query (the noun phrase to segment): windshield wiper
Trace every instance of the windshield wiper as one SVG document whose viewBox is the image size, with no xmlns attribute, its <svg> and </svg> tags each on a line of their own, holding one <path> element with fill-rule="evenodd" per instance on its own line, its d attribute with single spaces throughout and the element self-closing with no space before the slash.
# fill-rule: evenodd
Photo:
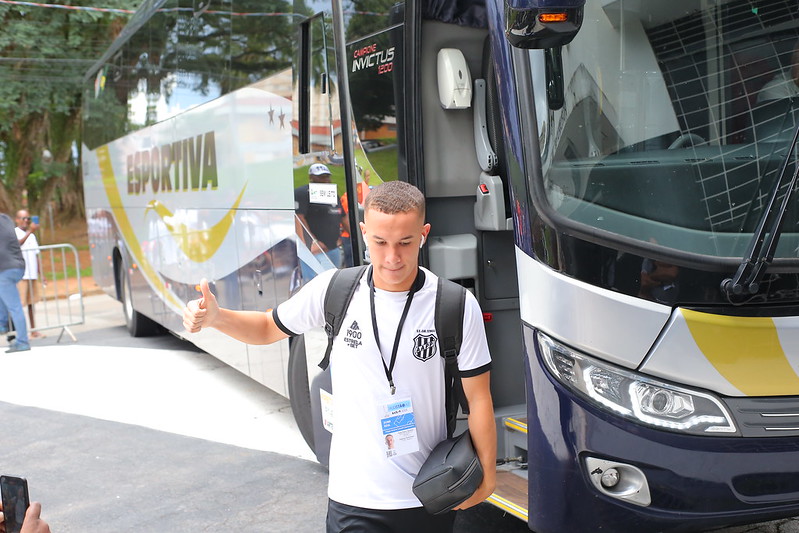
<svg viewBox="0 0 799 533">
<path fill-rule="evenodd" d="M 799 174 L 799 160 L 795 161 L 795 167 L 782 201 L 777 207 L 779 193 L 783 186 L 791 158 L 795 156 L 795 152 L 799 135 L 799 124 L 798 124 L 766 207 L 744 257 L 733 278 L 727 278 L 721 283 L 721 288 L 728 296 L 753 295 L 757 293 L 762 279 L 768 266 L 772 262 L 782 229 L 782 225 L 789 202 L 794 192 Z"/>
</svg>

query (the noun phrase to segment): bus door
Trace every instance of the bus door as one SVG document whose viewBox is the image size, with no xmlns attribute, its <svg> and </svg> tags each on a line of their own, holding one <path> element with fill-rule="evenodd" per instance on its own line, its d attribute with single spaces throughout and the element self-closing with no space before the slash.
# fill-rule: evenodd
<svg viewBox="0 0 799 533">
<path fill-rule="evenodd" d="M 502 458 L 512 458 L 498 472 L 496 492 L 488 500 L 521 519 L 527 517 L 526 427 L 525 416 L 524 365 L 519 316 L 519 303 L 513 232 L 508 184 L 510 178 L 504 150 L 503 129 L 500 117 L 494 54 L 487 19 L 464 5 L 456 9 L 444 9 L 434 3 L 422 3 L 419 8 L 418 66 L 413 70 L 422 122 L 415 131 L 413 145 L 421 147 L 423 162 L 420 173 L 409 177 L 424 191 L 427 199 L 427 218 L 432 228 L 424 259 L 427 266 L 438 275 L 462 284 L 475 294 L 484 313 L 486 333 L 492 358 L 491 387 L 497 424 L 503 430 L 498 432 L 498 452 Z"/>
<path fill-rule="evenodd" d="M 363 203 L 371 187 L 404 175 L 405 159 L 399 137 L 398 107 L 393 96 L 404 92 L 398 64 L 402 45 L 404 4 L 386 4 L 386 8 L 369 12 L 345 12 L 332 7 L 314 15 L 300 23 L 300 45 L 295 97 L 298 121 L 295 157 L 295 180 L 298 208 L 297 250 L 299 262 L 297 287 L 319 271 L 368 263 L 358 225 L 362 219 Z M 330 439 L 330 421 L 323 416 L 331 395 L 329 372 L 321 372 L 318 366 L 327 343 L 326 335 L 320 329 L 292 340 L 288 376 L 289 395 L 300 430 L 322 464 L 327 464 Z M 300 218 L 302 195 L 312 195 L 309 203 L 320 202 L 328 190 L 335 191 L 336 206 L 331 199 L 330 210 L 340 209 L 342 214 L 338 246 L 340 254 L 319 254 L 312 235 L 322 241 L 309 220 Z M 316 169 L 322 164 L 330 173 L 330 183 L 320 183 L 308 174 Z M 350 99 L 341 99 L 344 94 L 350 94 Z"/>
<path fill-rule="evenodd" d="M 500 497 L 494 501 L 523 519 L 526 515 L 526 472 L 519 467 L 525 462 L 526 436 L 518 430 L 525 413 L 524 373 L 513 235 L 494 72 L 486 20 L 464 6 L 451 10 L 426 2 L 405 2 L 386 10 L 385 18 L 371 17 L 369 25 L 356 25 L 354 16 L 347 26 L 346 55 L 350 103 L 357 142 L 354 150 L 356 163 L 372 185 L 394 179 L 409 181 L 425 192 L 431 235 L 422 251 L 422 264 L 438 275 L 460 283 L 475 293 L 487 317 L 486 330 L 492 355 L 492 392 L 498 418 L 510 420 L 511 431 L 500 433 L 499 449 L 504 456 L 521 458 L 510 465 L 508 482 L 520 495 L 517 502 L 504 504 L 508 498 Z"/>
</svg>

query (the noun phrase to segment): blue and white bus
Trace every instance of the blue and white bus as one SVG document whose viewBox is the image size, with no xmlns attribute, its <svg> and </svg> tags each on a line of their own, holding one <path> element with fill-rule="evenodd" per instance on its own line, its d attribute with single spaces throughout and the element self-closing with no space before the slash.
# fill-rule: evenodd
<svg viewBox="0 0 799 533">
<path fill-rule="evenodd" d="M 500 440 L 499 488 L 489 501 L 525 521 L 538 533 L 573 531 L 689 531 L 799 516 L 799 211 L 796 200 L 799 87 L 799 12 L 795 0 L 595 0 L 361 1 L 148 0 L 86 76 L 82 160 L 95 280 L 124 304 L 127 323 L 134 336 L 167 330 L 182 336 L 180 311 L 202 276 L 209 277 L 223 307 L 264 310 L 278 305 L 303 283 L 300 262 L 318 270 L 368 262 L 357 234 L 341 236 L 342 263 L 315 259 L 312 232 L 296 222 L 294 188 L 307 184 L 310 164 L 328 164 L 335 186 L 315 191 L 317 202 L 364 197 L 370 184 L 407 179 L 425 192 L 433 231 L 421 254 L 422 264 L 474 291 L 483 309 L 494 363 L 491 376 Z M 211 330 L 188 339 L 291 401 L 299 428 L 323 464 L 329 438 L 324 421 L 330 393 L 317 366 L 326 341 L 323 333 L 264 347 L 243 345 Z M 355 228 L 362 213 L 350 199 L 347 220 Z"/>
</svg>

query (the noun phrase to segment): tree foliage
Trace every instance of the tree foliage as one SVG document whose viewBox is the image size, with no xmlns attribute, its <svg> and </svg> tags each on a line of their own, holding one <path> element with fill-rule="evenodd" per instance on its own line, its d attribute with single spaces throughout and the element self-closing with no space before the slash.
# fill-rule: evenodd
<svg viewBox="0 0 799 533">
<path fill-rule="evenodd" d="M 93 10 L 59 9 L 43 6 L 26 6 L 1 4 L 0 9 L 0 78 L 4 81 L 0 86 L 0 211 L 11 212 L 26 204 L 36 211 L 52 200 L 60 214 L 66 217 L 82 214 L 83 206 L 80 174 L 73 146 L 79 136 L 82 80 L 89 66 L 95 62 L 120 31 L 128 19 L 128 15 Z M 141 1 L 104 0 L 103 7 L 127 9 L 134 9 Z M 77 7 L 93 5 L 85 0 L 75 0 L 70 4 Z M 42 156 L 46 150 L 52 154 L 51 158 Z"/>
<path fill-rule="evenodd" d="M 84 142 L 91 148 L 107 143 L 139 128 L 153 124 L 188 108 L 202 103 L 285 70 L 292 65 L 297 30 L 291 2 L 286 0 L 212 0 L 201 3 L 177 0 L 152 15 L 106 64 L 98 75 L 102 82 L 98 91 L 84 103 L 88 111 L 87 120 L 84 124 Z"/>
<path fill-rule="evenodd" d="M 76 147 L 81 128 L 82 103 L 84 77 L 132 17 L 128 14 L 86 9 L 98 4 L 97 0 L 71 0 L 69 10 L 32 4 L 27 6 L 0 4 L 0 80 L 0 204 L 0 211 L 11 212 L 26 204 L 35 211 L 52 201 L 62 218 L 83 214 L 83 194 Z M 97 79 L 109 80 L 91 101 L 91 114 L 102 119 L 86 122 L 82 141 L 97 146 L 164 118 L 157 115 L 155 102 L 185 110 L 179 99 L 191 92 L 193 105 L 204 98 L 211 99 L 290 68 L 296 52 L 297 22 L 314 11 L 304 0 L 176 0 L 169 3 L 170 9 L 160 9 L 102 69 Z M 364 35 L 386 26 L 386 18 L 390 19 L 395 0 L 344 0 L 349 33 Z M 102 7 L 134 10 L 146 0 L 102 0 Z M 369 117 L 377 121 L 390 112 L 374 106 L 369 107 Z M 146 113 L 134 113 L 133 107 L 147 101 Z M 43 158 L 46 149 L 53 157 Z M 315 54 L 315 62 L 325 54 Z"/>
</svg>

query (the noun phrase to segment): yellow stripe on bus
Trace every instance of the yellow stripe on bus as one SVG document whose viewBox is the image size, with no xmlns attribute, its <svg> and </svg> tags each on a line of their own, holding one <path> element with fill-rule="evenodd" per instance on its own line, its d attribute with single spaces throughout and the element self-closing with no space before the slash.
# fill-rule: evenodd
<svg viewBox="0 0 799 533">
<path fill-rule="evenodd" d="M 799 377 L 791 366 L 778 338 L 776 327 L 772 319 L 767 317 L 734 317 L 717 315 L 681 309 L 687 325 L 697 345 L 708 360 L 724 378 L 743 393 L 750 396 L 770 396 L 799 394 Z"/>
<path fill-rule="evenodd" d="M 142 273 L 155 288 L 159 294 L 163 294 L 167 301 L 176 309 L 182 309 L 183 303 L 177 299 L 173 293 L 166 288 L 160 276 L 151 265 L 142 252 L 142 247 L 134 231 L 126 213 L 118 190 L 108 147 L 104 146 L 96 149 L 97 159 L 102 177 L 102 181 L 112 210 L 117 223 L 130 252 L 134 257 L 139 266 Z"/>
</svg>

